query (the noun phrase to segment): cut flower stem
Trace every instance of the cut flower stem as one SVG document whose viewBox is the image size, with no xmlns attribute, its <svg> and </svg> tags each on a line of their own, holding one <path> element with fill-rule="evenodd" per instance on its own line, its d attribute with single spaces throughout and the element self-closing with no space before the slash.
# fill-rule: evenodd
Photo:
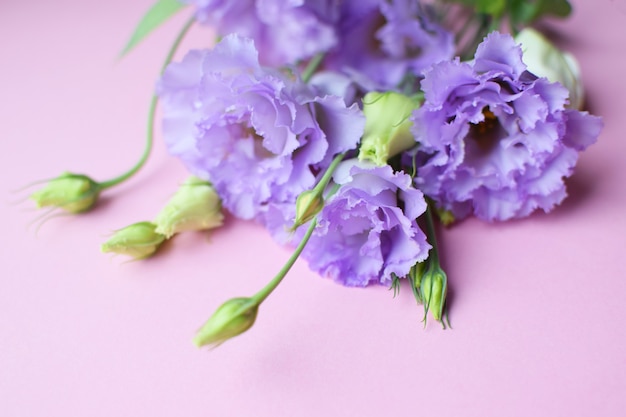
<svg viewBox="0 0 626 417">
<path fill-rule="evenodd" d="M 122 183 L 134 175 L 144 166 L 147 161 L 152 149 L 154 138 L 154 122 L 158 100 L 157 96 L 153 94 L 150 104 L 147 125 L 147 130 L 145 146 L 143 153 L 138 162 L 128 171 L 115 178 L 99 183 L 101 189 L 106 189 Z M 177 36 L 170 48 L 159 73 L 162 74 L 167 66 L 172 60 L 182 41 L 195 21 L 195 17 L 191 17 L 185 24 Z"/>
<path fill-rule="evenodd" d="M 292 255 L 274 278 L 262 289 L 258 293 L 251 297 L 251 299 L 258 304 L 262 303 L 276 288 L 284 278 L 300 255 L 308 242 L 317 224 L 317 220 L 313 218 L 303 238 Z"/>
</svg>

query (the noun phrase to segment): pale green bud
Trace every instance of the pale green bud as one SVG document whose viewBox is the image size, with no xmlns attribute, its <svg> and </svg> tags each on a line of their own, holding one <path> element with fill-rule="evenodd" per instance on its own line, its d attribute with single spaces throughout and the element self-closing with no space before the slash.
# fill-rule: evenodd
<svg viewBox="0 0 626 417">
<path fill-rule="evenodd" d="M 303 192 L 297 197 L 296 204 L 296 218 L 292 229 L 295 229 L 313 219 L 322 209 L 324 205 L 324 199 L 319 193 L 314 190 L 309 190 L 304 192 Z"/>
<path fill-rule="evenodd" d="M 422 280 L 426 270 L 426 266 L 427 262 L 423 261 L 415 264 L 411 269 L 408 276 L 409 280 L 411 284 L 413 293 L 418 303 L 423 304 L 423 299 L 421 293 L 421 286 Z"/>
<path fill-rule="evenodd" d="M 448 226 L 455 222 L 456 218 L 455 220 L 454 214 L 451 211 L 440 208 L 436 207 L 438 208 L 435 208 L 435 212 L 438 216 L 439 220 L 444 226 Z"/>
<path fill-rule="evenodd" d="M 89 210 L 97 201 L 101 189 L 98 183 L 84 175 L 78 174 L 74 174 L 67 172 L 52 180 L 43 188 L 33 193 L 30 198 L 34 200 L 38 208 L 45 207 L 57 207 L 74 214 Z"/>
<path fill-rule="evenodd" d="M 423 276 L 421 281 L 420 292 L 424 304 L 425 312 L 430 311 L 437 322 L 442 320 L 447 290 L 447 277 L 444 271 L 437 265 L 429 268 Z"/>
<path fill-rule="evenodd" d="M 229 339 L 234 337 L 246 331 L 254 324 L 257 314 L 259 306 L 257 302 L 249 298 L 234 298 L 223 303 L 202 327 L 198 331 L 194 339 L 194 343 L 199 347 L 208 345 L 217 346 Z"/>
<path fill-rule="evenodd" d="M 151 256 L 165 240 L 165 236 L 155 231 L 156 226 L 150 222 L 138 222 L 116 231 L 110 239 L 101 246 L 101 250 L 106 253 L 110 252 L 130 256 L 135 259 L 142 259 Z"/>
<path fill-rule="evenodd" d="M 369 160 L 380 166 L 385 165 L 388 159 L 416 145 L 416 141 L 410 130 L 413 123 L 408 119 L 413 111 L 419 107 L 418 102 L 410 97 L 394 92 L 370 92 L 363 98 L 363 112 L 366 118 L 365 128 L 359 153 L 359 160 Z"/>
<path fill-rule="evenodd" d="M 581 78 L 580 68 L 575 58 L 570 54 L 560 50 L 541 34 L 537 31 L 531 28 L 524 28 L 515 38 L 516 42 L 521 44 L 523 52 L 523 60 L 527 67 L 528 71 L 540 77 L 545 77 L 552 82 L 558 82 L 568 89 L 570 102 L 568 107 L 576 109 L 581 109 L 583 105 L 584 95 L 584 91 Z"/>
<path fill-rule="evenodd" d="M 185 231 L 190 231 L 211 229 L 222 225 L 224 216 L 221 211 L 221 200 L 212 185 L 208 182 L 193 176 L 186 180 L 157 216 L 154 222 L 156 225 L 156 232 L 163 234 L 168 238 L 177 233 Z"/>
</svg>

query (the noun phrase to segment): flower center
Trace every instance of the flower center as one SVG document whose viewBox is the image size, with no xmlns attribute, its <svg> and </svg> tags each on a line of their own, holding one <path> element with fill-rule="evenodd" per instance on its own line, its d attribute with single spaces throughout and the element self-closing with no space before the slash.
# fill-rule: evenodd
<svg viewBox="0 0 626 417">
<path fill-rule="evenodd" d="M 484 120 L 476 124 L 471 124 L 468 136 L 474 141 L 480 151 L 486 153 L 492 150 L 497 144 L 501 138 L 505 136 L 504 131 L 498 119 L 492 111 L 488 107 L 484 107 L 482 111 L 484 118 Z"/>
</svg>

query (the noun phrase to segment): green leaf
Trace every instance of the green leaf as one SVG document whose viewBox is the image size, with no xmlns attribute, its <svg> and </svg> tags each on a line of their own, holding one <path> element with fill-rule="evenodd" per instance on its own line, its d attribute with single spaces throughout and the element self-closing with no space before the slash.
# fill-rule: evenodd
<svg viewBox="0 0 626 417">
<path fill-rule="evenodd" d="M 506 10 L 507 2 L 506 0 L 449 0 L 449 1 L 471 7 L 478 13 L 488 14 L 494 17 L 500 17 L 504 12 Z"/>
<path fill-rule="evenodd" d="M 178 0 L 157 0 L 157 3 L 152 6 L 144 16 L 136 28 L 129 41 L 120 54 L 120 57 L 123 57 L 141 41 L 154 30 L 172 16 L 187 5 L 179 2 Z"/>
<path fill-rule="evenodd" d="M 566 17 L 570 15 L 572 10 L 570 3 L 566 0 L 539 0 L 537 7 L 538 13 L 538 17 L 545 15 L 550 15 L 558 17 Z"/>
<path fill-rule="evenodd" d="M 527 0 L 511 0 L 510 9 L 511 18 L 514 23 L 520 25 L 527 25 L 544 16 L 568 17 L 572 10 L 570 3 L 566 0 L 537 0 L 531 2 Z"/>
<path fill-rule="evenodd" d="M 477 0 L 475 6 L 476 10 L 479 12 L 491 15 L 495 17 L 500 17 L 504 12 L 506 8 L 506 0 Z"/>
</svg>

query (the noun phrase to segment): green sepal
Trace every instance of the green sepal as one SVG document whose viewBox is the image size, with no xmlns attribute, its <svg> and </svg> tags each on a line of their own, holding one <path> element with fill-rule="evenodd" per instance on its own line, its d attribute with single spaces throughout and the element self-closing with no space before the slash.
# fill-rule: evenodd
<svg viewBox="0 0 626 417">
<path fill-rule="evenodd" d="M 120 57 L 123 57 L 148 35 L 163 23 L 187 5 L 179 2 L 178 0 L 157 0 L 157 3 L 150 8 L 139 23 L 136 28 L 127 44 L 120 54 Z"/>
</svg>

